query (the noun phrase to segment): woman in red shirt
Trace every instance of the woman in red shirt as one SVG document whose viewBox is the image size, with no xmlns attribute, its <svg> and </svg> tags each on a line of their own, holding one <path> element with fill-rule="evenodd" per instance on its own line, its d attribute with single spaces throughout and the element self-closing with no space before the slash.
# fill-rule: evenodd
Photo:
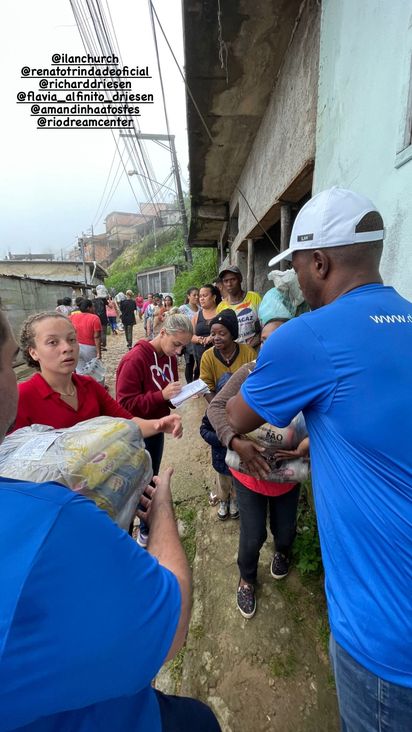
<svg viewBox="0 0 412 732">
<path fill-rule="evenodd" d="M 63 315 L 56 313 L 41 313 L 26 320 L 23 326 L 20 339 L 21 350 L 28 365 L 35 368 L 39 371 L 27 381 L 19 384 L 19 400 L 17 416 L 12 429 L 14 430 L 37 423 L 48 425 L 56 429 L 72 427 L 79 422 L 99 416 L 108 416 L 132 419 L 138 424 L 145 438 L 164 432 L 172 433 L 176 437 L 180 437 L 182 432 L 180 416 L 173 415 L 152 419 L 143 419 L 132 415 L 112 398 L 103 387 L 90 377 L 74 373 L 78 362 L 79 346 L 73 324 Z"/>
<path fill-rule="evenodd" d="M 79 305 L 79 310 L 73 313 L 69 316 L 71 321 L 74 326 L 79 346 L 79 353 L 77 369 L 81 374 L 86 364 L 94 358 L 101 358 L 101 339 L 102 325 L 98 316 L 94 313 L 92 301 L 88 299 L 83 299 Z"/>
</svg>

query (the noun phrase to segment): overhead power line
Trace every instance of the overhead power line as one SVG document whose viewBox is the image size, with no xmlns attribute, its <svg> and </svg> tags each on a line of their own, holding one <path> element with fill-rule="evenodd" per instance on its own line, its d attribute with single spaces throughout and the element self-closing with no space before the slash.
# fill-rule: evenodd
<svg viewBox="0 0 412 732">
<path fill-rule="evenodd" d="M 85 50 L 99 56 L 99 48 L 102 55 L 116 55 L 121 60 L 121 55 L 110 10 L 106 0 L 112 31 L 109 26 L 100 0 L 70 0 L 72 9 Z M 155 212 L 160 213 L 157 200 L 158 190 L 150 182 L 156 178 L 147 152 L 141 142 L 131 137 L 123 142 L 126 149 L 130 163 L 142 177 L 139 179 L 143 194 L 152 204 Z M 123 170 L 139 210 L 140 206 L 127 172 L 125 164 L 121 156 Z M 140 129 L 135 119 L 127 114 L 136 134 Z M 120 153 L 115 134 L 111 131 L 119 157 Z M 112 102 L 112 94 L 106 90 L 106 98 Z"/>
<path fill-rule="evenodd" d="M 123 174 L 122 165 L 122 160 L 119 160 L 117 168 L 113 178 L 111 186 L 107 194 L 106 199 L 102 207 L 98 218 L 93 222 L 93 226 L 99 224 L 107 209 L 109 204 L 113 197 L 117 189 Z"/>
<path fill-rule="evenodd" d="M 106 180 L 102 195 L 100 200 L 95 214 L 92 220 L 92 225 L 95 226 L 98 220 L 98 215 L 100 212 L 100 208 L 105 195 L 106 191 L 109 181 L 111 173 L 114 163 L 116 156 L 116 151 L 115 149 L 108 174 Z"/>
</svg>

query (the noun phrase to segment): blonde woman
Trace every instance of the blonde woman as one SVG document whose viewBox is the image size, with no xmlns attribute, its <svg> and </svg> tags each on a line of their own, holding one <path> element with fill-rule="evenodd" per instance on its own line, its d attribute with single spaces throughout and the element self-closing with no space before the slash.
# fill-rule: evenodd
<svg viewBox="0 0 412 732">
<path fill-rule="evenodd" d="M 146 415 L 156 418 L 161 418 L 169 414 L 172 406 L 170 400 L 180 392 L 182 388 L 178 376 L 178 367 L 177 358 L 187 344 L 191 342 L 193 331 L 191 320 L 180 313 L 169 315 L 156 336 L 150 341 L 141 338 L 130 352 L 124 355 L 118 366 L 116 380 L 116 398 L 121 405 L 133 414 Z M 164 441 L 163 435 L 156 435 L 145 440 L 146 447 L 151 456 L 154 476 L 158 474 L 163 453 Z M 138 541 L 143 546 L 147 540 L 147 530 L 141 527 Z"/>
</svg>

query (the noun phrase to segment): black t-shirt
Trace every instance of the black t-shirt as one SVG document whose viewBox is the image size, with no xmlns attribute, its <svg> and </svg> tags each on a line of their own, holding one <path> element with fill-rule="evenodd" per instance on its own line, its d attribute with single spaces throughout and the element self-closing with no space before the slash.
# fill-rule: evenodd
<svg viewBox="0 0 412 732">
<path fill-rule="evenodd" d="M 134 299 L 127 299 L 120 302 L 121 320 L 124 325 L 132 325 L 136 323 L 135 318 L 136 304 Z"/>
</svg>

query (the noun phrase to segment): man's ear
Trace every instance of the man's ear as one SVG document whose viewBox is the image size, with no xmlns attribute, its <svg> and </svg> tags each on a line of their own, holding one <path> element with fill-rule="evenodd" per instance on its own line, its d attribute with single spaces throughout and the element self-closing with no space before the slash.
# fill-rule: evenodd
<svg viewBox="0 0 412 732">
<path fill-rule="evenodd" d="M 325 279 L 327 276 L 330 268 L 330 264 L 328 255 L 322 250 L 315 250 L 313 253 L 313 264 L 316 276 L 320 279 Z"/>
</svg>

